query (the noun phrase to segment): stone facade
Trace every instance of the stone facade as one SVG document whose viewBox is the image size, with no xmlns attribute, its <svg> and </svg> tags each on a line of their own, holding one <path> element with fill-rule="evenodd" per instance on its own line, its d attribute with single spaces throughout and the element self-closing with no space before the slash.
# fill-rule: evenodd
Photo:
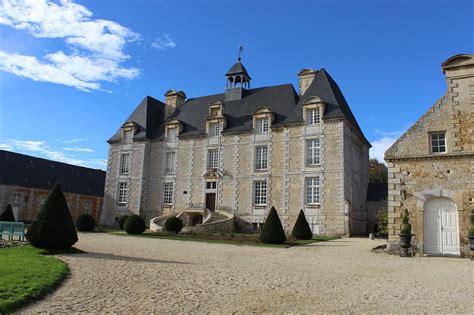
<svg viewBox="0 0 474 315">
<path fill-rule="evenodd" d="M 206 193 L 216 193 L 216 209 L 232 213 L 240 220 L 244 220 L 256 229 L 263 223 L 271 207 L 277 208 L 285 230 L 290 232 L 302 208 L 315 234 L 366 234 L 365 198 L 368 180 L 368 143 L 347 119 L 322 120 L 317 125 L 307 126 L 302 113 L 301 122 L 288 125 L 274 126 L 270 124 L 268 132 L 258 133 L 254 130 L 223 133 L 218 136 L 203 135 L 179 136 L 176 141 L 167 141 L 166 136 L 155 140 L 137 141 L 127 144 L 118 141 L 110 143 L 102 223 L 113 224 L 119 216 L 128 213 L 140 214 L 146 221 L 159 216 L 183 211 L 206 204 Z M 316 205 L 307 205 L 305 201 L 305 178 L 318 176 L 320 180 L 320 202 Z M 320 164 L 308 167 L 305 162 L 306 139 L 320 139 Z M 254 181 L 263 180 L 267 186 L 267 201 L 265 205 L 254 205 Z M 267 146 L 268 166 L 265 170 L 256 170 L 255 165 L 256 148 L 263 145 Z M 124 181 L 128 183 L 128 201 L 120 206 L 117 202 L 118 184 Z M 119 175 L 121 153 L 130 153 L 131 158 L 129 175 Z M 208 153 L 210 149 L 218 149 L 218 167 L 212 171 L 208 169 Z M 168 152 L 175 152 L 176 170 L 166 173 L 166 157 Z M 173 183 L 172 204 L 165 204 L 163 188 L 165 183 Z M 206 124 L 219 123 L 224 115 L 218 109 L 220 105 L 216 105 L 216 118 L 208 119 Z M 260 117 L 271 117 L 271 111 L 263 109 L 253 114 L 254 121 Z M 313 72 L 306 70 L 304 74 L 304 91 L 308 86 Z M 168 119 L 165 128 L 179 124 L 178 120 Z M 314 105 L 324 113 L 324 104 L 320 102 Z M 215 182 L 216 187 L 209 187 L 209 182 Z M 184 107 L 193 105 L 179 103 Z M 225 131 L 225 121 L 222 125 Z"/>
<path fill-rule="evenodd" d="M 468 231 L 470 227 L 469 214 L 474 205 L 474 55 L 456 55 L 443 62 L 442 69 L 446 76 L 448 91 L 384 154 L 389 168 L 389 199 L 388 203 L 389 239 L 390 244 L 397 244 L 403 210 L 408 209 L 410 213 L 415 245 L 423 252 L 431 254 L 467 254 Z M 433 139 L 433 134 L 443 134 L 445 146 L 439 152 Z M 433 212 L 433 203 L 438 201 L 444 204 L 449 204 L 453 206 L 438 206 L 440 210 L 438 220 Z M 452 232 L 448 232 L 448 228 L 453 228 Z M 435 230 L 437 225 L 440 233 Z M 452 207 L 452 214 L 448 208 Z M 425 229 L 425 225 L 430 227 Z"/>
</svg>

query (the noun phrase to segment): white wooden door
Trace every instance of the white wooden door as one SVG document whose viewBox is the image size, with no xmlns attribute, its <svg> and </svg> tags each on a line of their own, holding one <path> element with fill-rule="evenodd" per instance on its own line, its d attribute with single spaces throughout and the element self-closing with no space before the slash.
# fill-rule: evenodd
<svg viewBox="0 0 474 315">
<path fill-rule="evenodd" d="M 452 200 L 440 197 L 442 198 L 433 198 L 426 202 L 424 208 L 424 252 L 430 254 L 442 254 L 459 255 L 459 249 L 458 216 L 456 206 Z"/>
</svg>

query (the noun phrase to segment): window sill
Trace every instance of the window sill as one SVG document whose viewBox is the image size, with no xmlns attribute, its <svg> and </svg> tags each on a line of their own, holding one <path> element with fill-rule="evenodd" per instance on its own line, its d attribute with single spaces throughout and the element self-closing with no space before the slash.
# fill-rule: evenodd
<svg viewBox="0 0 474 315">
<path fill-rule="evenodd" d="M 306 204 L 305 206 L 308 208 L 320 208 L 320 204 Z"/>
<path fill-rule="evenodd" d="M 117 206 L 122 207 L 128 206 L 127 205 L 127 203 L 117 203 Z"/>
<path fill-rule="evenodd" d="M 266 205 L 253 205 L 253 207 L 259 209 L 265 208 L 268 206 Z"/>
</svg>

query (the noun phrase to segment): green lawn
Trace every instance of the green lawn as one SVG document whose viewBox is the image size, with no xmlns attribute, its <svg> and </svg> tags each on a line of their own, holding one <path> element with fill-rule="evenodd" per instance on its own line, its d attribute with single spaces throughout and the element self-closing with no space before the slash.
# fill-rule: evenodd
<svg viewBox="0 0 474 315">
<path fill-rule="evenodd" d="M 55 257 L 43 255 L 41 250 L 25 245 L 25 246 L 0 249 L 0 313 L 9 313 L 40 297 L 54 289 L 68 274 L 68 268 L 66 264 Z"/>
<path fill-rule="evenodd" d="M 238 245 L 261 246 L 286 248 L 296 246 L 305 245 L 313 243 L 337 239 L 340 237 L 328 236 L 315 236 L 310 240 L 299 240 L 289 239 L 285 244 L 265 244 L 260 242 L 258 238 L 258 234 L 228 233 L 197 234 L 179 234 L 175 235 L 166 233 L 160 233 L 146 232 L 140 235 L 129 235 L 122 231 L 120 232 L 111 232 L 113 235 L 152 238 L 177 240 L 184 241 L 191 241 L 215 243 L 220 243 Z"/>
</svg>

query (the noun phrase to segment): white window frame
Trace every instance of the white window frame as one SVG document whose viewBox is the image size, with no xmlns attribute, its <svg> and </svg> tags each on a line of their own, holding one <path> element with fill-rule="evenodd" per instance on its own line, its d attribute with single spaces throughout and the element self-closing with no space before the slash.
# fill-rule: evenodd
<svg viewBox="0 0 474 315">
<path fill-rule="evenodd" d="M 268 169 L 268 148 L 267 144 L 262 146 L 256 146 L 255 149 L 255 170 L 259 171 Z"/>
<path fill-rule="evenodd" d="M 219 150 L 217 149 L 210 149 L 208 150 L 207 163 L 207 168 L 210 169 L 218 169 L 219 161 Z"/>
<path fill-rule="evenodd" d="M 166 205 L 172 205 L 173 203 L 173 198 L 174 186 L 173 182 L 166 182 L 164 183 L 163 192 L 163 203 Z"/>
<path fill-rule="evenodd" d="M 20 193 L 13 193 L 12 198 L 12 204 L 21 204 L 22 199 L 23 195 Z"/>
<path fill-rule="evenodd" d="M 268 191 L 267 182 L 266 180 L 255 180 L 253 186 L 253 202 L 254 206 L 266 206 L 267 204 Z"/>
<path fill-rule="evenodd" d="M 311 126 L 320 124 L 321 120 L 321 112 L 319 107 L 315 108 L 307 109 L 307 124 Z"/>
<path fill-rule="evenodd" d="M 321 189 L 320 176 L 316 176 L 312 177 L 306 177 L 305 180 L 305 204 L 308 205 L 319 205 L 320 203 L 321 193 Z"/>
<path fill-rule="evenodd" d="M 256 133 L 259 134 L 263 134 L 268 133 L 270 124 L 269 121 L 269 117 L 264 117 L 262 118 L 256 118 L 255 124 L 256 128 Z"/>
<path fill-rule="evenodd" d="M 166 158 L 165 173 L 168 174 L 174 174 L 176 171 L 176 152 L 172 151 L 174 152 L 167 152 L 166 154 Z"/>
<path fill-rule="evenodd" d="M 172 128 L 167 128 L 166 138 L 167 142 L 176 142 L 177 140 L 178 132 L 178 128 L 174 127 Z"/>
<path fill-rule="evenodd" d="M 126 143 L 132 143 L 133 139 L 133 130 L 124 130 L 123 133 L 123 142 Z"/>
<path fill-rule="evenodd" d="M 430 145 L 431 153 L 434 154 L 443 154 L 447 152 L 446 132 L 434 132 L 430 133 Z M 443 148 L 443 151 L 441 151 L 441 148 Z M 439 137 L 442 136 L 442 138 Z"/>
<path fill-rule="evenodd" d="M 122 153 L 120 156 L 120 162 L 119 167 L 120 167 L 119 171 L 120 175 L 128 175 L 130 172 L 130 157 L 131 157 L 130 153 Z"/>
<path fill-rule="evenodd" d="M 221 134 L 221 124 L 219 123 L 210 123 L 209 126 L 209 136 L 212 137 L 219 137 Z"/>
<path fill-rule="evenodd" d="M 316 166 L 320 165 L 321 161 L 321 142 L 319 138 L 314 138 L 312 139 L 306 139 L 306 165 L 309 166 Z"/>
<path fill-rule="evenodd" d="M 84 201 L 84 213 L 88 214 L 90 213 L 91 205 L 91 201 Z"/>
<path fill-rule="evenodd" d="M 117 203 L 121 205 L 126 205 L 128 201 L 128 182 L 120 182 L 118 183 L 117 196 Z"/>
</svg>

